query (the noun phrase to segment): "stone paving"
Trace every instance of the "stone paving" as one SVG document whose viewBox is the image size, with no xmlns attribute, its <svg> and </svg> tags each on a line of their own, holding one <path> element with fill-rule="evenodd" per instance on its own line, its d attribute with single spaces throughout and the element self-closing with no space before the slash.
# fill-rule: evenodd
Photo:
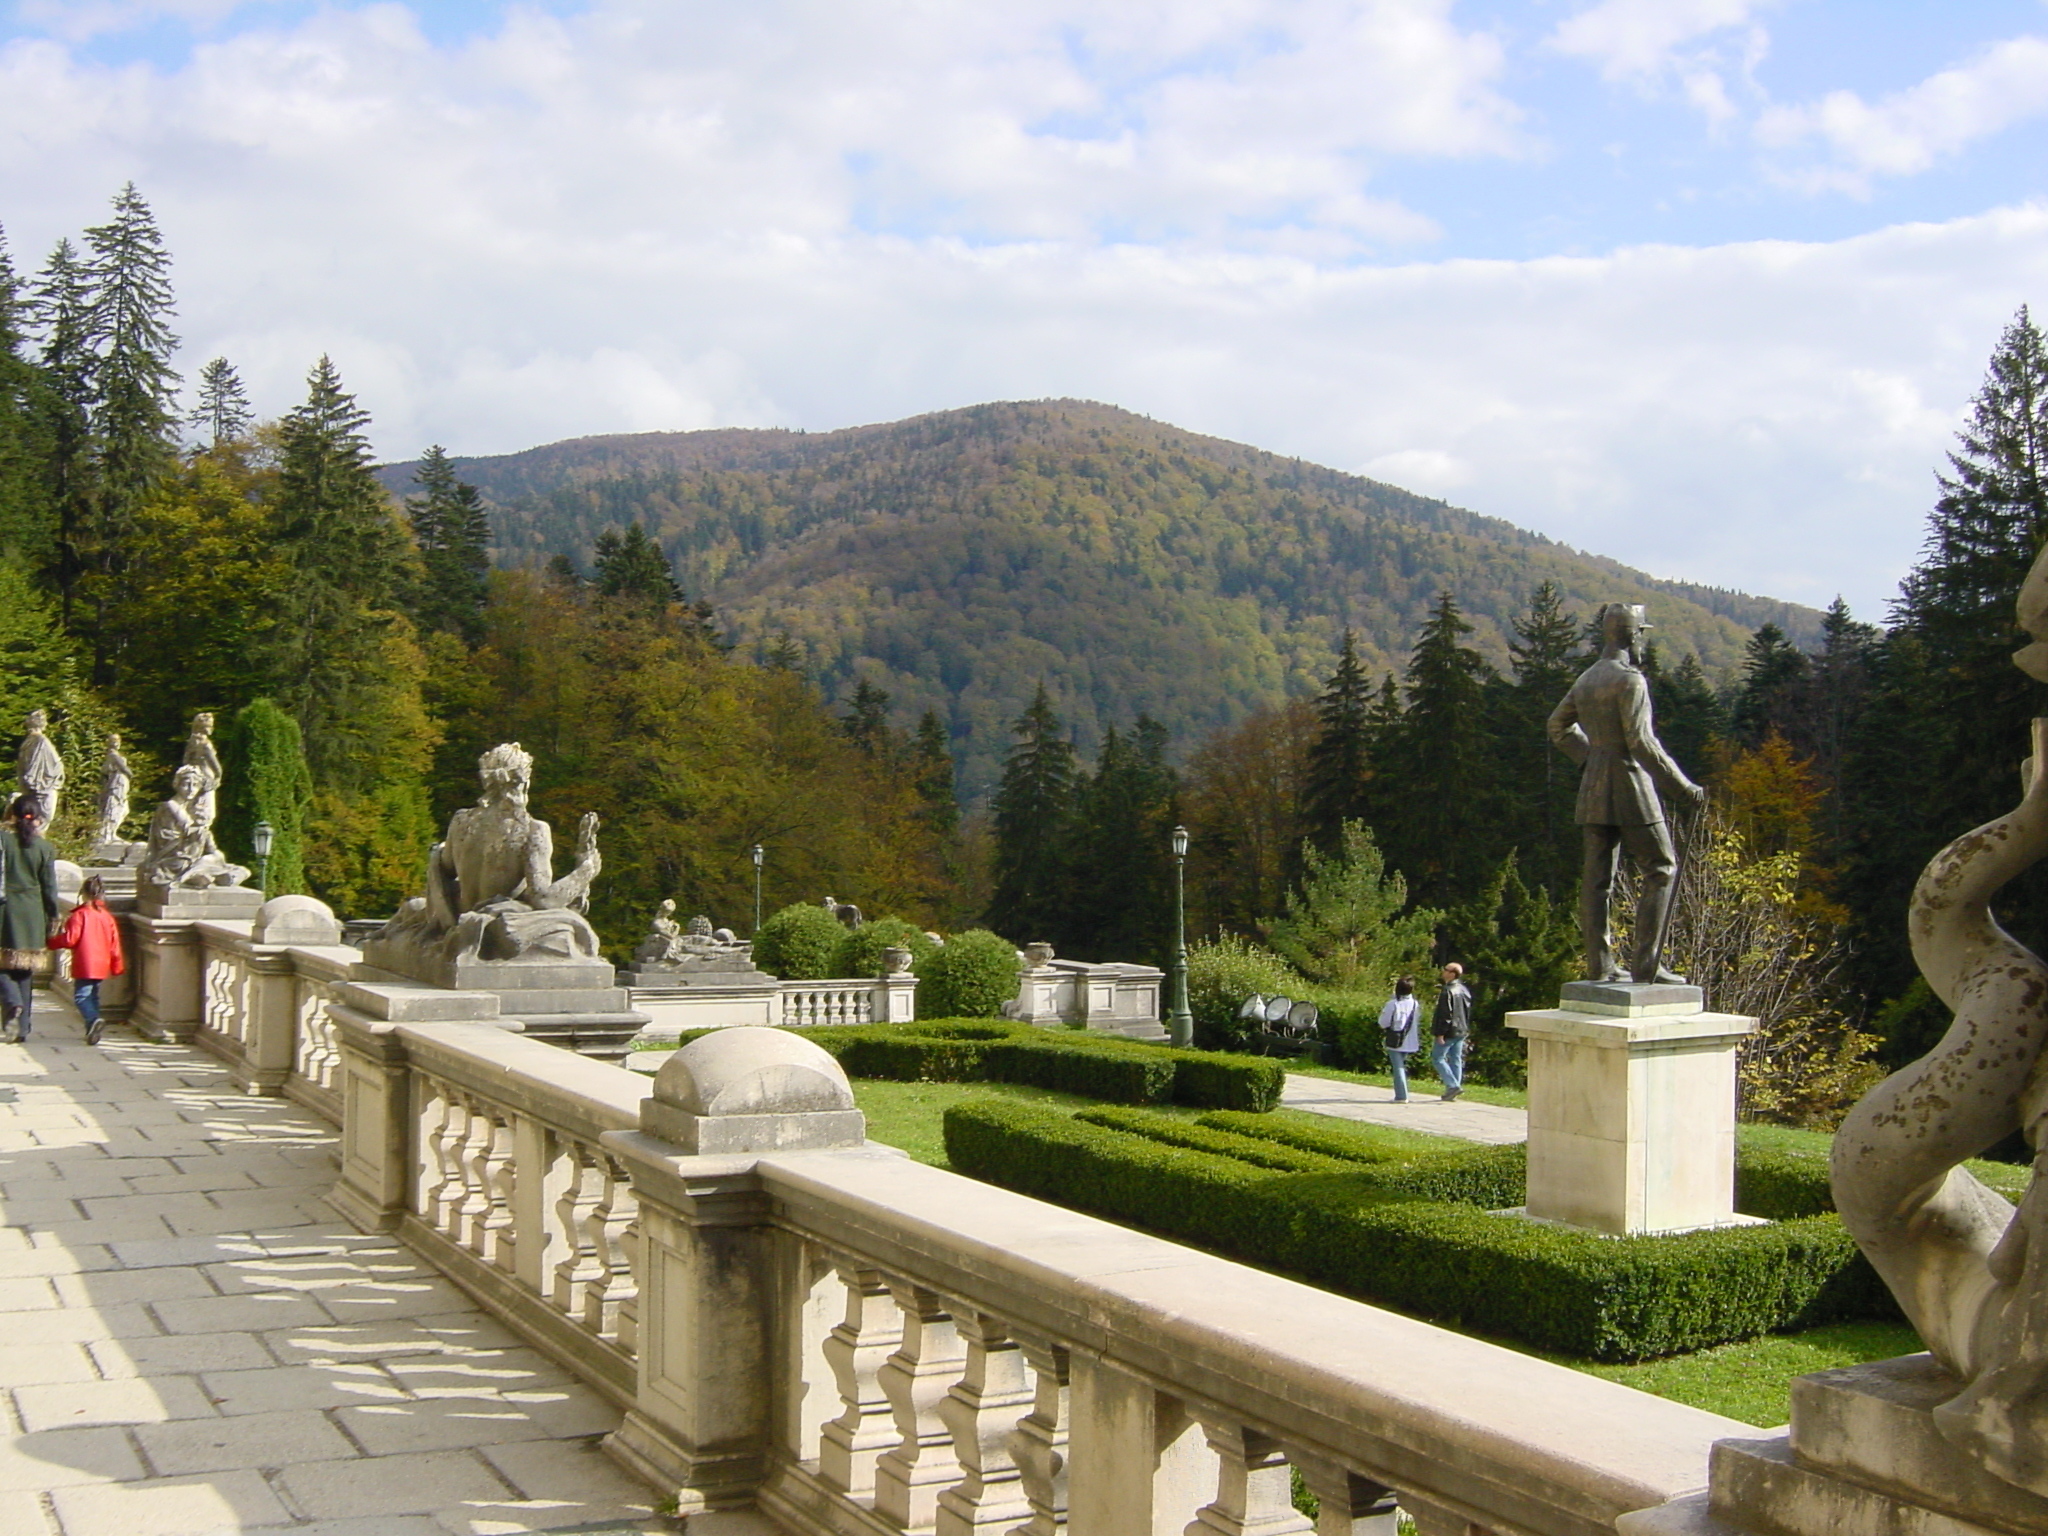
<svg viewBox="0 0 2048 1536">
<path fill-rule="evenodd" d="M 118 1025 L 94 1051 L 65 1003 L 39 996 L 32 1042 L 1 1048 L 0 1139 L 0 1532 L 10 1536 L 491 1536 L 532 1531 L 674 1532 L 677 1524 L 654 1516 L 651 1493 L 596 1449 L 619 1412 L 485 1315 L 394 1238 L 359 1234 L 323 1203 L 336 1171 L 334 1129 L 288 1102 L 237 1094 L 223 1069 L 193 1048 L 149 1044 Z"/>
<path fill-rule="evenodd" d="M 1411 1073 L 1409 1101 L 1394 1103 L 1391 1089 L 1289 1073 L 1283 1091 L 1283 1107 L 1455 1137 L 1489 1144 L 1505 1144 L 1527 1140 L 1527 1116 L 1524 1110 L 1479 1103 L 1464 1097 L 1452 1103 L 1416 1092 Z"/>
</svg>

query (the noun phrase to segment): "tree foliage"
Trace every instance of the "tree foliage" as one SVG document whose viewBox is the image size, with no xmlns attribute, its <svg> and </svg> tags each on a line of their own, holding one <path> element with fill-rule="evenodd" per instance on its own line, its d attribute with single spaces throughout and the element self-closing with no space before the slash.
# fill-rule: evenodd
<svg viewBox="0 0 2048 1536">
<path fill-rule="evenodd" d="M 1327 855 L 1306 844 L 1302 851 L 1304 875 L 1299 889 L 1289 893 L 1285 916 L 1272 924 L 1267 938 L 1273 950 L 1309 979 L 1345 989 L 1369 989 L 1390 994 L 1395 977 L 1427 970 L 1441 913 L 1427 908 L 1408 909 L 1408 888 L 1401 874 L 1388 869 L 1371 832 L 1361 821 L 1344 823 L 1337 852 Z"/>
</svg>

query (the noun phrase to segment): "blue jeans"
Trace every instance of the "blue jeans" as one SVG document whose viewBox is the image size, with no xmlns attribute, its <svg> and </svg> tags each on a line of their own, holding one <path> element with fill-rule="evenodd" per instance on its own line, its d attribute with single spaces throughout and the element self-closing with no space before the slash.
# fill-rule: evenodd
<svg viewBox="0 0 2048 1536">
<path fill-rule="evenodd" d="M 1463 1037 L 1435 1041 L 1432 1051 L 1432 1063 L 1435 1073 L 1448 1094 L 1461 1093 L 1464 1057 L 1467 1042 Z"/>
<path fill-rule="evenodd" d="M 1391 1064 L 1394 1098 L 1396 1102 L 1405 1102 L 1408 1097 L 1407 1063 L 1411 1052 L 1394 1050 L 1390 1050 L 1386 1053 Z"/>
<path fill-rule="evenodd" d="M 84 980 L 74 979 L 72 986 L 73 1001 L 82 1019 L 88 1028 L 98 1023 L 101 1016 L 99 995 L 102 984 L 101 980 Z"/>
</svg>

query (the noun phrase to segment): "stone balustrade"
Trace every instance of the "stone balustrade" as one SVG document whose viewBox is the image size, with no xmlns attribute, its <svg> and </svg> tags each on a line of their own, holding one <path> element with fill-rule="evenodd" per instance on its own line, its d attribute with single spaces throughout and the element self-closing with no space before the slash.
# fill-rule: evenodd
<svg viewBox="0 0 2048 1536">
<path fill-rule="evenodd" d="M 1398 1507 L 1424 1536 L 1588 1536 L 1704 1488 L 1713 1441 L 1755 1433 L 1724 1419 L 930 1167 L 867 1141 L 838 1065 L 797 1032 L 740 1027 L 698 1040 L 648 1080 L 505 1030 L 485 995 L 355 983 L 333 944 L 286 942 L 262 913 L 254 923 L 201 922 L 191 937 L 193 1035 L 255 1092 L 288 1092 L 341 1121 L 343 1160 L 334 1203 L 362 1227 L 395 1231 L 494 1314 L 620 1405 L 626 1418 L 607 1448 L 690 1510 L 754 1507 L 794 1536 L 1007 1536 L 1394 1534 Z M 1295 1473 L 1320 1503 L 1313 1522 L 1292 1506 Z"/>
</svg>

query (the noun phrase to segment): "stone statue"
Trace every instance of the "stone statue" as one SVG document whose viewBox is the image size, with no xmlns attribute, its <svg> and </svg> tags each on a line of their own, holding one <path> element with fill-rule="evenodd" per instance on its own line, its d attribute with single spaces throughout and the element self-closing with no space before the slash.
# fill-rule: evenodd
<svg viewBox="0 0 2048 1536">
<path fill-rule="evenodd" d="M 204 791 L 204 775 L 196 768 L 185 764 L 174 771 L 172 797 L 159 805 L 151 820 L 147 842 L 148 850 L 137 876 L 141 882 L 165 889 L 239 886 L 251 872 L 246 868 L 228 863 L 215 844 L 209 826 L 197 813 L 197 804 Z"/>
<path fill-rule="evenodd" d="M 194 809 L 204 825 L 211 827 L 216 815 L 216 793 L 223 779 L 222 765 L 212 740 L 214 717 L 211 712 L 200 712 L 194 716 L 183 757 L 183 765 L 195 768 L 202 776 L 204 787 Z"/>
<path fill-rule="evenodd" d="M 120 831 L 129 816 L 132 778 L 128 761 L 122 752 L 120 735 L 110 733 L 107 739 L 97 811 L 97 822 L 93 842 L 95 848 L 120 843 Z"/>
<path fill-rule="evenodd" d="M 643 969 L 672 963 L 680 956 L 682 931 L 672 917 L 677 905 L 672 898 L 665 898 L 660 904 L 647 934 L 636 948 L 633 956 L 636 966 Z"/>
<path fill-rule="evenodd" d="M 728 929 L 715 930 L 709 919 L 701 915 L 691 918 L 686 928 L 678 925 L 672 916 L 677 906 L 672 898 L 663 900 L 650 924 L 649 931 L 634 951 L 633 964 L 636 973 L 695 970 L 751 970 L 751 943 L 737 940 Z"/>
<path fill-rule="evenodd" d="M 828 894 L 823 899 L 821 905 L 849 930 L 856 930 L 862 926 L 864 920 L 859 906 L 849 903 L 839 903 L 835 897 Z"/>
<path fill-rule="evenodd" d="M 596 839 L 599 823 L 593 812 L 581 818 L 574 867 L 558 879 L 553 873 L 552 828 L 527 810 L 533 760 L 516 742 L 493 747 L 478 760 L 483 792 L 477 805 L 454 812 L 444 841 L 433 846 L 428 859 L 425 895 L 409 900 L 374 938 L 380 945 L 435 958 L 486 960 L 592 960 L 598 956 L 597 937 L 584 917 L 590 886 L 603 866 Z"/>
<path fill-rule="evenodd" d="M 57 813 L 59 796 L 66 773 L 65 763 L 47 734 L 48 718 L 44 709 L 30 711 L 24 722 L 25 735 L 17 758 L 17 774 L 20 794 L 35 800 L 45 837 L 53 831 Z"/>
<path fill-rule="evenodd" d="M 1913 893 L 1908 927 L 1914 960 L 1934 993 L 1954 1011 L 1954 1022 L 1933 1050 L 1871 1090 L 1846 1117 L 1832 1145 L 1832 1188 L 1841 1218 L 1939 1364 L 1955 1378 L 1959 1393 L 1931 1413 L 1940 1435 L 2006 1482 L 2048 1497 L 2048 1188 L 2039 1159 L 2048 1152 L 2048 964 L 2001 929 L 1989 907 L 1998 890 L 2048 855 L 2048 720 L 2036 719 L 2018 807 L 1949 844 L 1925 868 Z M 2036 1154 L 2035 1174 L 2017 1209 L 1960 1166 L 2018 1128 Z M 2048 682 L 2048 551 L 2029 574 L 2020 602 L 2020 621 L 2036 642 L 2014 657 L 2023 670 Z"/>
<path fill-rule="evenodd" d="M 1673 761 L 1655 736 L 1648 685 L 1636 663 L 1635 644 L 1646 624 L 1641 606 L 1606 604 L 1599 614 L 1603 644 L 1601 657 L 1580 676 L 1548 719 L 1548 738 L 1582 768 L 1575 817 L 1581 827 L 1584 853 L 1579 914 L 1588 980 L 1620 980 L 1609 923 L 1610 901 L 1619 854 L 1625 847 L 1642 880 L 1629 978 L 1638 983 L 1684 981 L 1660 963 L 1675 866 L 1673 849 L 1657 787 L 1689 807 L 1703 803 L 1704 793 Z"/>
</svg>

